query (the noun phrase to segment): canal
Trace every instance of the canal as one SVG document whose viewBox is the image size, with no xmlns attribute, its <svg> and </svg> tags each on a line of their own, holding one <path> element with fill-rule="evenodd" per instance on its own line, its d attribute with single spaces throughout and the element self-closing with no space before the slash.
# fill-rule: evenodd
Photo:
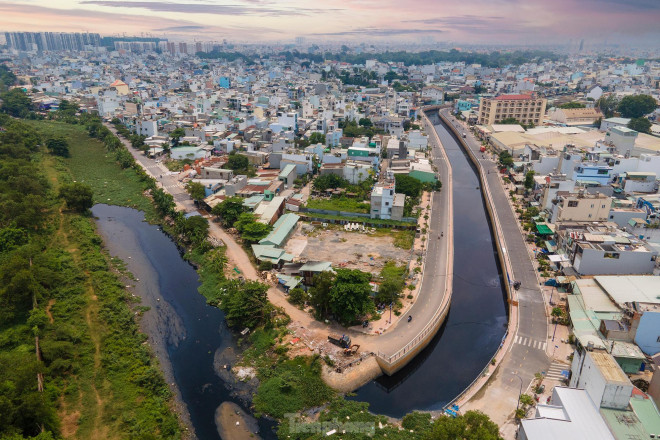
<svg viewBox="0 0 660 440">
<path fill-rule="evenodd" d="M 245 395 L 250 391 L 241 392 L 220 375 L 229 373 L 223 368 L 227 358 L 226 354 L 235 350 L 234 338 L 225 323 L 223 312 L 215 307 L 208 306 L 204 297 L 196 291 L 199 285 L 198 275 L 192 266 L 183 260 L 175 244 L 157 226 L 144 222 L 144 213 L 129 208 L 99 204 L 94 206 L 92 211 L 97 220 L 97 227 L 111 256 L 121 258 L 136 278 L 129 292 L 142 298 L 141 304 L 151 308 L 142 318 L 141 327 L 149 337 L 149 342 L 159 359 L 167 381 L 176 383 L 180 407 L 185 418 L 190 420 L 199 439 L 220 439 L 216 424 L 216 409 L 225 401 L 236 403 L 247 411 Z M 263 438 L 274 438 L 272 422 L 262 419 L 253 422 L 259 426 L 259 435 Z"/>
<path fill-rule="evenodd" d="M 352 399 L 370 402 L 370 411 L 395 417 L 400 417 L 414 410 L 439 410 L 465 389 L 480 373 L 487 364 L 499 346 L 505 333 L 508 319 L 507 315 L 506 298 L 489 219 L 480 189 L 480 184 L 474 166 L 452 135 L 442 124 L 437 115 L 429 115 L 451 164 L 453 176 L 454 230 L 454 264 L 453 293 L 450 311 L 444 324 L 432 342 L 409 364 L 393 376 L 382 376 L 360 388 Z"/>
</svg>

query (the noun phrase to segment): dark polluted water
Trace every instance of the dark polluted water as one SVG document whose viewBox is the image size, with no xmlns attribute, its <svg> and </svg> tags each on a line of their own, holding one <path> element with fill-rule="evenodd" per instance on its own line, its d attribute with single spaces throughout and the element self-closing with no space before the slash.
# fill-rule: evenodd
<svg viewBox="0 0 660 440">
<path fill-rule="evenodd" d="M 94 206 L 92 211 L 97 220 L 97 227 L 111 256 L 120 257 L 139 281 L 132 282 L 136 287 L 128 290 L 143 298 L 142 304 L 152 308 L 143 315 L 141 326 L 149 336 L 149 342 L 160 359 L 167 380 L 176 384 L 184 407 L 184 418 L 188 416 L 199 439 L 220 439 L 215 421 L 215 413 L 220 404 L 227 401 L 233 402 L 248 410 L 246 402 L 235 389 L 218 374 L 224 364 L 217 361 L 220 355 L 236 349 L 234 337 L 225 324 L 223 311 L 207 305 L 205 299 L 197 290 L 199 284 L 198 275 L 192 266 L 183 260 L 172 240 L 156 226 L 146 223 L 142 212 L 129 208 L 99 204 Z M 264 419 L 258 419 L 259 436 L 266 439 L 276 438 L 274 432 L 275 422 Z"/>
<path fill-rule="evenodd" d="M 351 399 L 370 402 L 370 411 L 394 417 L 401 417 L 414 410 L 439 410 L 464 390 L 480 373 L 490 360 L 502 341 L 508 321 L 504 289 L 489 221 L 476 172 L 466 155 L 447 129 L 439 123 L 438 116 L 430 118 L 435 127 L 452 167 L 453 179 L 454 226 L 454 272 L 452 301 L 448 316 L 443 326 L 431 343 L 407 366 L 391 377 L 383 376 L 361 387 Z"/>
</svg>

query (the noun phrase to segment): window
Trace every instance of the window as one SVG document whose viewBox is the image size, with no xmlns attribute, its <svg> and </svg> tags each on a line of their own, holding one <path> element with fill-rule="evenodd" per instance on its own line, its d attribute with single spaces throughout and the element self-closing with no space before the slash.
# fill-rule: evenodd
<svg viewBox="0 0 660 440">
<path fill-rule="evenodd" d="M 588 214 L 588 218 L 592 218 L 592 214 Z"/>
<path fill-rule="evenodd" d="M 385 206 L 389 206 L 389 202 L 385 202 Z"/>
<path fill-rule="evenodd" d="M 619 259 L 620 254 L 615 252 L 605 252 L 604 254 L 604 258 L 617 259 Z"/>
<path fill-rule="evenodd" d="M 600 206 L 602 207 L 600 208 L 604 209 L 606 205 L 604 204 Z"/>
<path fill-rule="evenodd" d="M 609 170 L 605 169 L 599 169 L 597 172 L 597 174 L 601 175 L 604 174 L 608 174 L 609 172 Z"/>
<path fill-rule="evenodd" d="M 660 337 L 659 335 L 656 341 L 656 342 L 660 342 Z"/>
<path fill-rule="evenodd" d="M 577 207 L 578 205 L 578 201 L 569 201 L 568 203 L 568 207 Z"/>
<path fill-rule="evenodd" d="M 594 204 L 591 204 L 591 208 L 594 208 Z"/>
<path fill-rule="evenodd" d="M 609 218 L 612 219 L 615 217 L 612 215 L 611 214 Z"/>
</svg>

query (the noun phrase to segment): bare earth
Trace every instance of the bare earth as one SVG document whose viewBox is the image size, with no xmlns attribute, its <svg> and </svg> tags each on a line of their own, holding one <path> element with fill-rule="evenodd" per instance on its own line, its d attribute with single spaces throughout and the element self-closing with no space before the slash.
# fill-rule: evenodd
<svg viewBox="0 0 660 440">
<path fill-rule="evenodd" d="M 303 260 L 314 261 L 331 261 L 334 267 L 342 267 L 352 269 L 359 269 L 366 272 L 378 273 L 385 263 L 390 260 L 394 260 L 399 264 L 407 264 L 410 257 L 410 252 L 394 246 L 392 237 L 375 235 L 361 232 L 347 232 L 341 229 L 317 227 L 301 223 L 288 241 L 285 248 L 287 252 Z"/>
</svg>

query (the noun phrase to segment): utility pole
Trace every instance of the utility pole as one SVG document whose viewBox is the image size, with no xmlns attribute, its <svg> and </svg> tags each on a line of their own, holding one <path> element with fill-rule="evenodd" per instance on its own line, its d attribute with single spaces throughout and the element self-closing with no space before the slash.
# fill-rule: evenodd
<svg viewBox="0 0 660 440">
<path fill-rule="evenodd" d="M 520 381 L 520 388 L 519 395 L 517 400 L 517 404 L 516 413 L 518 412 L 520 402 L 520 398 L 522 394 L 522 390 L 523 382 L 522 378 L 519 375 L 515 374 L 513 375 L 518 378 Z"/>
</svg>

